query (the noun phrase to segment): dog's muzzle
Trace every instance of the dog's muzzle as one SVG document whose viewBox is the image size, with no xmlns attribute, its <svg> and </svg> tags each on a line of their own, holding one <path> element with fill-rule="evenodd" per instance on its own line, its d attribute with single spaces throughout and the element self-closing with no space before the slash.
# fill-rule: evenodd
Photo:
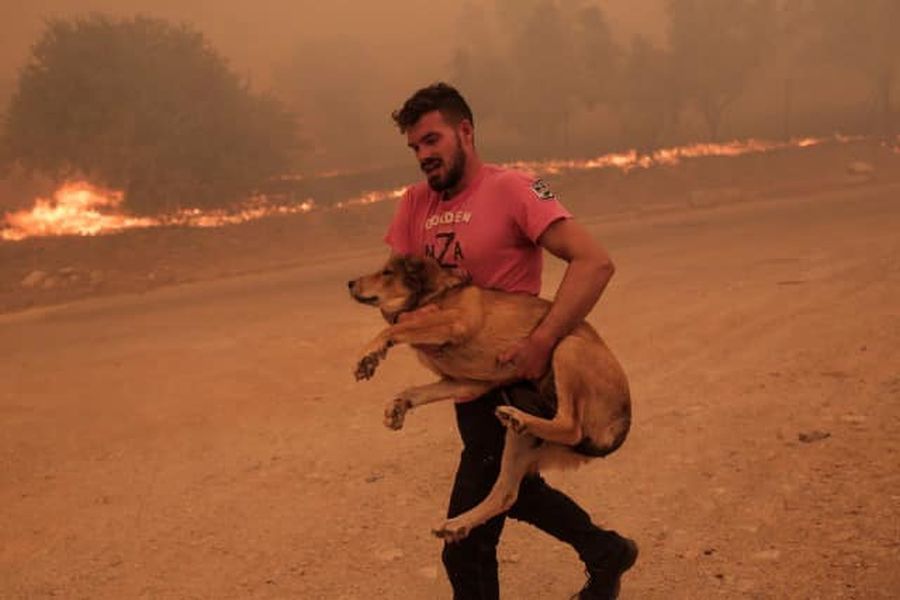
<svg viewBox="0 0 900 600">
<path fill-rule="evenodd" d="M 356 280 L 352 280 L 348 282 L 348 287 L 351 297 L 358 302 L 369 305 L 377 305 L 379 301 L 379 296 L 364 296 L 358 293 L 356 289 Z"/>
</svg>

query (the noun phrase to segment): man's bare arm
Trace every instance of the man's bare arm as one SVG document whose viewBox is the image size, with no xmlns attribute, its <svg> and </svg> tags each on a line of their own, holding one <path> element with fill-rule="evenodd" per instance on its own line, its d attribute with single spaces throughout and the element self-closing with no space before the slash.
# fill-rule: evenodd
<svg viewBox="0 0 900 600">
<path fill-rule="evenodd" d="M 538 240 L 540 245 L 556 256 L 568 262 L 564 277 L 558 289 L 551 309 L 542 321 L 529 336 L 521 340 L 498 357 L 499 362 L 513 362 L 522 378 L 537 379 L 546 372 L 552 351 L 558 341 L 573 330 L 591 311 L 614 273 L 614 266 L 605 250 L 582 225 L 570 219 L 563 219 L 551 224 Z"/>
<path fill-rule="evenodd" d="M 553 345 L 575 328 L 593 309 L 614 273 L 615 267 L 607 252 L 583 225 L 572 219 L 563 219 L 551 224 L 539 238 L 538 243 L 552 254 L 568 263 L 563 279 L 556 293 L 552 308 L 532 334 L 536 339 Z"/>
</svg>

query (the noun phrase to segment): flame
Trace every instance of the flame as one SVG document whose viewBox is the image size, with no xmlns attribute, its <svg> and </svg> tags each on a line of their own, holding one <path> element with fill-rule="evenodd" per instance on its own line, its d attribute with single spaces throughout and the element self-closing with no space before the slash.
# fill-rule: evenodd
<svg viewBox="0 0 900 600">
<path fill-rule="evenodd" d="M 37 198 L 34 208 L 6 214 L 6 228 L 0 230 L 0 239 L 17 241 L 32 236 L 67 235 L 96 235 L 100 233 L 138 227 L 147 227 L 160 224 L 156 219 L 135 217 L 120 214 L 116 214 L 124 200 L 122 192 L 107 190 L 79 181 L 65 184 L 54 193 L 52 199 Z M 101 212 L 105 209 L 113 214 Z"/>
<path fill-rule="evenodd" d="M 892 151 L 893 153 L 900 154 L 900 134 L 898 134 L 892 142 L 882 142 L 882 146 L 886 147 Z"/>
<path fill-rule="evenodd" d="M 269 216 L 310 212 L 318 208 L 313 198 L 294 204 L 273 203 L 263 195 L 253 197 L 235 210 L 212 210 L 188 209 L 172 214 L 155 217 L 135 217 L 122 212 L 123 192 L 95 187 L 85 181 L 65 183 L 53 195 L 52 200 L 38 198 L 32 209 L 5 214 L 5 226 L 0 231 L 0 239 L 14 241 L 40 236 L 80 235 L 87 236 L 118 232 L 126 229 L 177 225 L 193 227 L 215 227 L 246 222 Z M 719 143 L 702 143 L 659 149 L 643 155 L 636 150 L 605 154 L 591 159 L 571 160 L 519 161 L 505 163 L 505 167 L 520 169 L 543 175 L 551 175 L 565 171 L 615 168 L 627 173 L 634 169 L 645 169 L 657 166 L 674 166 L 686 159 L 705 157 L 731 157 L 791 148 L 807 148 L 830 142 L 846 143 L 864 140 L 865 136 L 848 136 L 837 134 L 831 137 L 812 137 L 781 141 L 771 141 L 752 139 Z M 368 191 L 359 196 L 336 203 L 332 208 L 338 210 L 400 198 L 407 188 L 402 188 Z M 281 180 L 304 179 L 299 175 L 284 175 Z M 342 171 L 330 171 L 323 176 L 332 177 L 340 175 Z M 900 146 L 892 145 L 891 150 L 900 154 Z"/>
<path fill-rule="evenodd" d="M 202 228 L 219 227 L 225 225 L 236 224 L 258 219 L 268 216 L 311 212 L 315 206 L 314 199 L 307 199 L 299 203 L 291 205 L 276 204 L 270 203 L 265 196 L 255 196 L 236 211 L 217 210 L 203 211 L 199 209 L 186 209 L 172 215 L 160 219 L 162 225 L 177 225 Z"/>
<path fill-rule="evenodd" d="M 568 170 L 589 170 L 609 168 L 617 168 L 625 172 L 640 168 L 645 169 L 656 166 L 676 166 L 685 159 L 705 157 L 732 157 L 755 153 L 761 153 L 790 148 L 806 148 L 833 141 L 844 143 L 862 140 L 863 136 L 836 136 L 828 138 L 801 138 L 788 141 L 771 141 L 752 139 L 719 143 L 699 143 L 690 145 L 658 149 L 648 154 L 641 154 L 634 149 L 621 153 L 611 153 L 590 159 L 575 160 L 519 161 L 508 163 L 504 166 L 526 170 L 539 174 L 551 175 Z"/>
<path fill-rule="evenodd" d="M 401 197 L 405 192 L 408 187 L 404 186 L 403 187 L 387 190 L 367 192 L 358 197 L 336 203 L 334 206 L 339 209 L 347 208 L 354 206 L 371 204 L 390 199 L 395 199 Z"/>
<path fill-rule="evenodd" d="M 77 235 L 88 236 L 119 232 L 126 229 L 177 225 L 202 228 L 215 227 L 258 219 L 269 215 L 303 213 L 313 210 L 314 202 L 311 198 L 290 206 L 270 203 L 263 195 L 252 198 L 235 211 L 187 209 L 172 214 L 155 217 L 136 217 L 120 212 L 125 195 L 120 191 L 106 189 L 81 181 L 65 183 L 53 195 L 52 199 L 37 198 L 32 209 L 6 214 L 6 227 L 0 230 L 0 240 L 17 241 L 30 237 Z"/>
</svg>

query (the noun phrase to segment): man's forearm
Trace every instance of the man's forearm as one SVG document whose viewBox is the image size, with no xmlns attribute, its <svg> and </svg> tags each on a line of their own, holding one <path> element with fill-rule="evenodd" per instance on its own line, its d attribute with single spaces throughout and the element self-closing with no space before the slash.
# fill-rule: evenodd
<svg viewBox="0 0 900 600">
<path fill-rule="evenodd" d="M 586 259 L 574 259 L 568 265 L 550 311 L 530 335 L 535 340 L 552 346 L 569 333 L 587 316 L 596 304 L 616 269 L 610 260 L 601 261 Z"/>
</svg>

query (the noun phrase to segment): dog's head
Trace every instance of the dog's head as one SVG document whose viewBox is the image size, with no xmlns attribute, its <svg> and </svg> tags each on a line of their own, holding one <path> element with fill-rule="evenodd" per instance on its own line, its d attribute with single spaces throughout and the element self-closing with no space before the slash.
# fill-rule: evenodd
<svg viewBox="0 0 900 600">
<path fill-rule="evenodd" d="M 466 282 L 464 278 L 448 270 L 442 268 L 432 257 L 392 256 L 383 268 L 377 272 L 348 282 L 351 296 L 358 302 L 378 307 L 388 321 L 394 321 L 401 313 L 414 310 L 448 290 Z"/>
</svg>

